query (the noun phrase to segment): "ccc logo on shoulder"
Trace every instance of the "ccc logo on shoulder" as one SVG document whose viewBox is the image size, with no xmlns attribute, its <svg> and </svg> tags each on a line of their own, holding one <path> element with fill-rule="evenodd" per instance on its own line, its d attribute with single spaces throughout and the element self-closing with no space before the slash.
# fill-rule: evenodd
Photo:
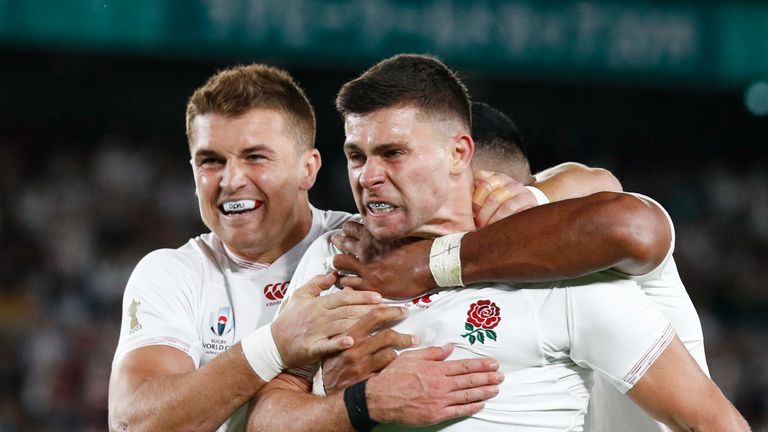
<svg viewBox="0 0 768 432">
<path fill-rule="evenodd" d="M 290 281 L 285 281 L 272 284 L 269 284 L 264 287 L 264 294 L 267 299 L 272 300 L 279 300 L 283 299 L 288 287 Z"/>
</svg>

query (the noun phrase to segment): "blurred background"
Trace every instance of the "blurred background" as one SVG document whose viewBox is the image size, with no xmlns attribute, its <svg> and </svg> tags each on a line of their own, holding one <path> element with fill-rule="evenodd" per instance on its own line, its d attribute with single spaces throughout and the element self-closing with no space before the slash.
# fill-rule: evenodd
<svg viewBox="0 0 768 432">
<path fill-rule="evenodd" d="M 427 1 L 369 0 L 67 0 L 0 0 L 0 353 L 0 431 L 105 431 L 110 360 L 118 337 L 122 290 L 135 263 L 151 249 L 180 246 L 190 237 L 206 231 L 198 216 L 184 130 L 185 99 L 217 69 L 238 63 L 263 62 L 287 68 L 305 88 L 318 113 L 318 144 L 325 162 L 311 197 L 317 207 L 353 210 L 341 149 L 343 129 L 332 102 L 339 86 L 379 59 L 400 52 L 432 52 L 461 73 L 475 99 L 493 104 L 512 116 L 525 136 L 535 171 L 569 159 L 613 170 L 626 189 L 651 195 L 667 207 L 677 225 L 677 265 L 702 318 L 712 377 L 758 431 L 768 431 L 768 203 L 768 5 L 764 2 L 632 2 L 598 1 L 566 2 L 437 0 Z"/>
</svg>

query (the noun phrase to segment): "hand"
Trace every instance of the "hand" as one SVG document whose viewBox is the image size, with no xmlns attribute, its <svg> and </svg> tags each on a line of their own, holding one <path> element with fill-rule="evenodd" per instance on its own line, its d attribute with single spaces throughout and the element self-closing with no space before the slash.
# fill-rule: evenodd
<svg viewBox="0 0 768 432">
<path fill-rule="evenodd" d="M 348 349 L 324 359 L 322 368 L 323 376 L 323 382 L 326 393 L 344 389 L 353 384 L 368 378 L 374 373 L 378 372 L 397 357 L 396 349 L 409 348 L 418 344 L 418 337 L 397 332 L 388 327 L 405 318 L 407 314 L 407 309 L 396 307 L 388 307 L 373 310 L 351 327 L 346 335 L 351 336 L 355 341 L 354 345 Z"/>
<path fill-rule="evenodd" d="M 354 256 L 364 263 L 368 263 L 380 260 L 392 251 L 400 246 L 414 241 L 415 239 L 408 238 L 397 240 L 390 242 L 383 242 L 376 239 L 361 223 L 353 221 L 347 221 L 342 226 L 342 231 L 334 233 L 331 239 L 334 245 L 343 252 Z"/>
<path fill-rule="evenodd" d="M 306 285 L 297 290 L 286 302 L 278 317 L 272 324 L 271 330 L 279 351 L 284 361 L 289 367 L 303 365 L 318 361 L 321 357 L 353 346 L 354 340 L 351 336 L 343 335 L 355 322 L 373 309 L 381 307 L 381 294 L 364 291 L 345 290 L 328 295 L 319 297 L 322 291 L 331 287 L 337 280 L 337 274 L 314 276 Z"/>
<path fill-rule="evenodd" d="M 367 290 L 381 293 L 385 297 L 395 299 L 404 299 L 417 297 L 437 286 L 429 269 L 429 254 L 433 240 L 418 240 L 410 243 L 401 245 L 397 248 L 390 250 L 388 254 L 377 260 L 367 262 L 350 255 L 336 255 L 333 259 L 334 268 L 340 272 L 354 276 L 344 276 L 339 279 L 338 285 L 359 290 Z M 351 245 L 355 242 L 354 238 L 345 235 L 331 239 L 338 248 L 340 242 Z M 363 226 L 358 224 L 360 230 L 364 230 Z"/>
<path fill-rule="evenodd" d="M 484 358 L 444 361 L 452 352 L 453 346 L 433 347 L 403 353 L 380 373 L 369 379 L 365 389 L 369 414 L 373 420 L 383 423 L 395 423 L 411 426 L 426 426 L 454 418 L 472 415 L 483 409 L 484 401 L 498 394 L 500 384 L 504 378 L 504 374 L 498 371 L 498 364 L 495 360 Z"/>
<path fill-rule="evenodd" d="M 537 205 L 536 199 L 532 192 L 523 185 L 505 174 L 489 171 L 477 171 L 475 175 L 473 198 L 473 210 L 476 227 L 480 228 L 516 213 Z"/>
</svg>

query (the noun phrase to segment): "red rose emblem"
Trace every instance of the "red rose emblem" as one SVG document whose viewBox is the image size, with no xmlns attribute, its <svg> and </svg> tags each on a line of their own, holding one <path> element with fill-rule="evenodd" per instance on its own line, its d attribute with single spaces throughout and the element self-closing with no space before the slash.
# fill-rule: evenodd
<svg viewBox="0 0 768 432">
<path fill-rule="evenodd" d="M 500 309 L 496 304 L 496 303 L 486 299 L 487 300 L 480 300 L 469 307 L 467 322 L 478 328 L 488 329 L 492 329 L 496 327 L 500 321 Z"/>
<path fill-rule="evenodd" d="M 498 325 L 501 319 L 500 314 L 500 309 L 495 303 L 487 299 L 483 299 L 471 304 L 467 313 L 468 317 L 464 327 L 467 333 L 460 335 L 469 341 L 470 345 L 474 345 L 476 341 L 484 345 L 486 340 L 497 341 L 498 335 L 493 329 Z"/>
</svg>

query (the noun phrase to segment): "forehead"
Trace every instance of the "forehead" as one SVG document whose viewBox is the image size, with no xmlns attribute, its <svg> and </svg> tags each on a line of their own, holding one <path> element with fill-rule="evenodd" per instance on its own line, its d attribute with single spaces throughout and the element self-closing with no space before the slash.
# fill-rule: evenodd
<svg viewBox="0 0 768 432">
<path fill-rule="evenodd" d="M 239 116 L 231 116 L 215 113 L 211 113 L 197 116 L 192 123 L 192 133 L 193 141 L 191 145 L 192 152 L 199 149 L 224 150 L 232 150 L 240 147 L 261 146 L 268 146 L 278 150 L 284 148 L 292 150 L 296 148 L 295 135 L 288 132 L 286 114 L 279 110 L 274 109 L 254 108 Z"/>
<path fill-rule="evenodd" d="M 345 115 L 345 123 L 346 143 L 360 146 L 388 142 L 408 142 L 417 136 L 422 137 L 427 134 L 434 134 L 435 130 L 431 122 L 418 108 L 407 106 L 403 107 L 381 109 L 364 115 L 351 114 Z"/>
</svg>

